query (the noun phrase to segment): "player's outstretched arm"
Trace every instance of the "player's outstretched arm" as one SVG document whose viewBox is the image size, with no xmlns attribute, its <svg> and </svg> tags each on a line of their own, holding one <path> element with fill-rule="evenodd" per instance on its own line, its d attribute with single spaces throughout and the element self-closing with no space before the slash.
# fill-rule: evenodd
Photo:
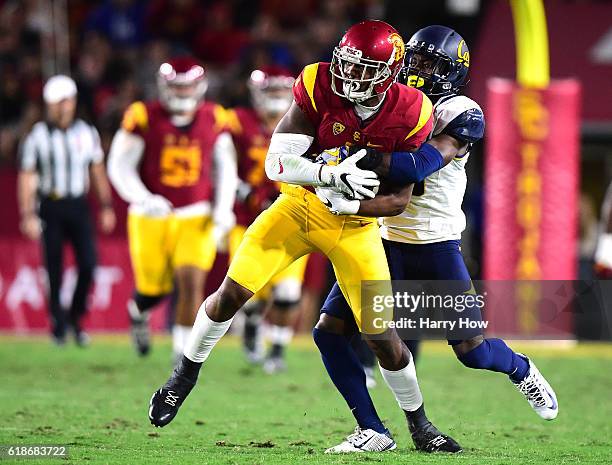
<svg viewBox="0 0 612 465">
<path fill-rule="evenodd" d="M 330 166 L 318 164 L 304 157 L 314 140 L 315 128 L 297 104 L 293 102 L 292 106 L 279 123 L 272 137 L 265 163 L 266 174 L 271 180 L 301 185 L 332 187 L 357 199 L 370 198 L 374 196 L 374 188 L 378 186 L 379 182 L 374 172 L 360 169 L 356 165 L 359 156 L 353 162 Z"/>
<path fill-rule="evenodd" d="M 416 152 L 397 152 L 384 154 L 381 158 L 380 163 L 373 171 L 380 177 L 387 178 L 398 184 L 404 184 L 420 182 L 433 173 L 450 163 L 455 157 L 463 152 L 467 144 L 448 134 L 441 134 L 436 136 L 423 145 Z"/>
</svg>

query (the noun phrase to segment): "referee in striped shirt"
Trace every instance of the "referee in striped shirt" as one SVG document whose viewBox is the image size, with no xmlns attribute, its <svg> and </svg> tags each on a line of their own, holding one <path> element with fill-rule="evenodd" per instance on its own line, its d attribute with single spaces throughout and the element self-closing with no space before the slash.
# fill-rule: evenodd
<svg viewBox="0 0 612 465">
<path fill-rule="evenodd" d="M 60 345 L 65 343 L 67 330 L 71 329 L 79 346 L 87 345 L 88 337 L 81 327 L 81 320 L 86 311 L 87 297 L 96 263 L 94 234 L 89 207 L 86 198 L 90 180 L 100 205 L 99 223 L 103 232 L 109 233 L 114 229 L 116 220 L 112 205 L 111 192 L 104 168 L 104 156 L 98 132 L 94 127 L 75 117 L 77 89 L 74 81 L 66 76 L 58 75 L 49 79 L 42 90 L 48 118 L 35 124 L 24 140 L 22 147 L 20 172 L 18 178 L 18 197 L 21 220 L 20 227 L 23 234 L 31 240 L 38 240 L 41 236 L 49 287 L 49 305 L 53 340 Z M 73 248 L 78 268 L 78 277 L 71 305 L 66 313 L 60 304 L 63 243 L 68 240 Z"/>
</svg>

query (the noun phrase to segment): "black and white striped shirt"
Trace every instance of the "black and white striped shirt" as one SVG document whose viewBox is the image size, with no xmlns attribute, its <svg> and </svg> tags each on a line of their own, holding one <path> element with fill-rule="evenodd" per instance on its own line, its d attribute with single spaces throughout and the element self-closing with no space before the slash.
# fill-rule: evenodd
<svg viewBox="0 0 612 465">
<path fill-rule="evenodd" d="M 104 156 L 98 132 L 93 126 L 77 118 L 68 129 L 64 130 L 42 121 L 35 124 L 24 140 L 22 147 L 21 160 L 21 170 L 36 171 L 39 176 L 39 193 L 43 196 L 50 196 L 58 198 L 69 197 L 78 197 L 86 194 L 89 187 L 89 167 L 91 163 L 101 163 Z"/>
</svg>

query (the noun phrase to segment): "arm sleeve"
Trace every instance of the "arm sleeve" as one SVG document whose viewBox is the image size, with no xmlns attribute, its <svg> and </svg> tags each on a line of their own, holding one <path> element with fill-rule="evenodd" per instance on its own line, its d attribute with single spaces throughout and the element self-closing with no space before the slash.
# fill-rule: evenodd
<svg viewBox="0 0 612 465">
<path fill-rule="evenodd" d="M 233 208 L 238 185 L 237 166 L 237 154 L 231 137 L 229 133 L 225 132 L 219 135 L 213 147 L 213 157 L 215 169 L 215 202 L 213 216 L 222 215 L 231 215 Z"/>
<path fill-rule="evenodd" d="M 120 128 L 115 135 L 112 142 L 109 154 L 108 167 L 108 173 L 111 183 L 123 200 L 129 203 L 139 203 L 153 194 L 146 188 L 139 175 L 138 171 L 138 167 L 144 151 L 145 142 L 140 136 L 128 132 Z"/>
<path fill-rule="evenodd" d="M 314 163 L 303 156 L 306 152 L 312 143 L 313 137 L 302 134 L 276 133 L 272 137 L 266 158 L 265 165 L 266 174 L 271 180 L 276 181 L 302 185 L 311 185 L 318 186 L 323 184 L 320 178 L 320 172 L 322 165 Z"/>
<path fill-rule="evenodd" d="M 321 117 L 317 106 L 317 102 L 315 98 L 315 86 L 317 78 L 319 63 L 315 63 L 306 66 L 295 81 L 293 87 L 293 96 L 296 103 L 315 127 L 321 122 Z"/>
<path fill-rule="evenodd" d="M 38 154 L 38 150 L 37 150 L 32 132 L 30 132 L 26 137 L 22 143 L 20 149 L 20 169 L 24 171 L 33 171 L 36 169 Z"/>
<path fill-rule="evenodd" d="M 444 165 L 444 160 L 442 155 L 436 148 L 429 144 L 423 144 L 418 150 L 412 153 L 408 152 L 392 152 L 389 169 L 389 180 L 395 184 L 404 185 L 423 181 L 426 177 L 441 169 Z"/>
</svg>

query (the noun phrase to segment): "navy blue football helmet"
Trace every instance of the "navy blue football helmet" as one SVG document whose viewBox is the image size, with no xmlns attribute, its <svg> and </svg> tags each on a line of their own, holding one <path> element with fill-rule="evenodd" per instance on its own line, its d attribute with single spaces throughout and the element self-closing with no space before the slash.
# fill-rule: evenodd
<svg viewBox="0 0 612 465">
<path fill-rule="evenodd" d="M 405 65 L 398 78 L 401 83 L 417 88 L 429 96 L 435 97 L 457 92 L 460 87 L 466 83 L 470 61 L 469 49 L 463 38 L 453 29 L 439 25 L 432 25 L 419 30 L 414 34 L 406 45 L 406 52 Z"/>
</svg>

